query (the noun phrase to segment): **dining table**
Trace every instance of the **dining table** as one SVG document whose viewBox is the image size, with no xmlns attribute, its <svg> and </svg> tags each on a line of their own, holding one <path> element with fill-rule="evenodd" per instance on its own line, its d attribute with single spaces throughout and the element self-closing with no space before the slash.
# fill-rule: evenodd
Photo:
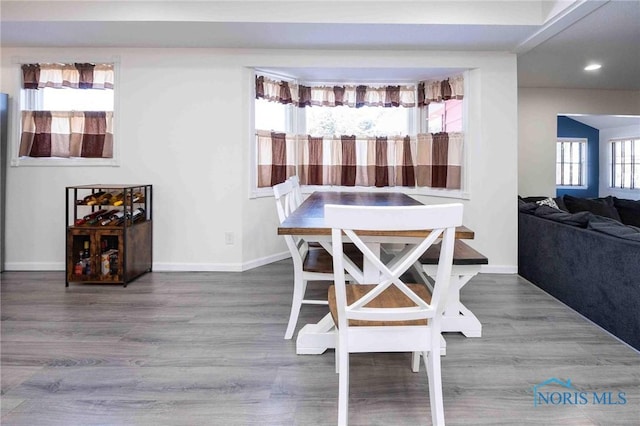
<svg viewBox="0 0 640 426">
<path fill-rule="evenodd" d="M 424 205 L 419 201 L 403 192 L 327 191 L 317 191 L 310 194 L 308 198 L 281 223 L 277 230 L 278 235 L 292 235 L 300 237 L 309 242 L 317 242 L 332 254 L 331 237 L 331 228 L 325 224 L 324 215 L 324 205 L 398 206 L 405 206 Z M 300 329 L 296 341 L 296 354 L 321 354 L 330 348 L 335 348 L 335 326 L 331 316 L 328 312 L 319 322 L 312 324 L 307 324 Z M 380 253 L 382 245 L 399 247 L 414 244 L 424 238 L 430 233 L 432 229 L 417 229 L 415 230 L 389 231 L 357 231 L 373 252 Z M 365 261 L 362 270 L 347 267 L 347 273 L 356 278 L 358 282 L 367 282 L 377 270 Z M 458 226 L 455 235 L 457 239 L 474 239 L 474 232 L 465 226 Z M 446 342 L 444 342 L 443 351 L 446 352 Z"/>
</svg>

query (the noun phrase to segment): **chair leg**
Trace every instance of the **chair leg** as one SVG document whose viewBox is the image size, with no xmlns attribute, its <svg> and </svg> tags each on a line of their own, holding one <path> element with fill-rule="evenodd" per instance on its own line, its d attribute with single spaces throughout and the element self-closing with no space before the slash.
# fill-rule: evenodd
<svg viewBox="0 0 640 426">
<path fill-rule="evenodd" d="M 295 274 L 294 279 L 294 285 L 292 303 L 290 316 L 287 328 L 285 334 L 285 339 L 291 339 L 295 330 L 304 295 L 306 284 L 305 282 L 299 274 Z"/>
<path fill-rule="evenodd" d="M 423 352 L 424 361 L 427 371 L 429 386 L 429 393 L 432 418 L 432 424 L 435 426 L 445 426 L 442 387 L 441 373 L 440 352 L 439 347 L 437 347 L 428 352 Z"/>
<path fill-rule="evenodd" d="M 419 372 L 420 359 L 421 353 L 419 352 L 413 352 L 412 355 L 412 371 L 415 373 Z"/>
<path fill-rule="evenodd" d="M 348 410 L 349 388 L 349 355 L 348 348 L 346 344 L 346 336 L 340 336 L 340 342 L 336 350 L 338 350 L 339 378 L 339 388 L 338 411 L 338 426 L 348 426 Z"/>
</svg>

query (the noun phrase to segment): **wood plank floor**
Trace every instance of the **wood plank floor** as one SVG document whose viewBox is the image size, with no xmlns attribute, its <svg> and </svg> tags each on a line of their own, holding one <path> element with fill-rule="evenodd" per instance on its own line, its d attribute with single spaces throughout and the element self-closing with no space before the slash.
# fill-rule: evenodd
<svg viewBox="0 0 640 426">
<path fill-rule="evenodd" d="M 335 373 L 333 350 L 321 355 L 295 355 L 295 340 L 283 340 L 291 296 L 292 266 L 289 259 L 242 273 L 148 273 L 124 288 L 118 285 L 72 284 L 65 290 L 63 272 L 6 272 L 1 274 L 1 425 L 327 425 L 336 424 L 338 379 Z M 445 415 L 449 425 L 640 425 L 640 355 L 517 275 L 478 275 L 463 289 L 462 300 L 483 322 L 483 338 L 466 338 L 456 333 L 446 333 L 447 354 L 442 360 Z M 350 425 L 402 425 L 431 424 L 426 372 L 411 373 L 409 354 L 364 354 L 351 356 Z M 627 404 L 545 404 L 534 407 L 533 386 L 553 377 L 570 381 L 579 392 L 613 392 L 614 402 L 622 391 Z M 319 320 L 325 314 L 326 306 L 304 306 L 299 325 Z M 311 293 L 326 294 L 325 284 L 312 283 Z M 564 388 L 550 387 L 545 390 L 562 392 Z"/>
</svg>

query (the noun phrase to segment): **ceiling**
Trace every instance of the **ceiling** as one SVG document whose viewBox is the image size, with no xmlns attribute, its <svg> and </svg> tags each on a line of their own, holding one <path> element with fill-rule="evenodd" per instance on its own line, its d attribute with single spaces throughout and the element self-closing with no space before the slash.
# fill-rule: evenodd
<svg viewBox="0 0 640 426">
<path fill-rule="evenodd" d="M 187 1 L 105 1 L 89 0 L 61 1 L 0 1 L 0 47 L 137 47 L 160 48 L 266 48 L 289 49 L 490 51 L 518 53 L 518 84 L 522 87 L 551 87 L 632 90 L 640 90 L 640 1 L 631 0 L 529 1 L 445 1 L 323 0 L 273 1 L 267 0 Z M 407 79 L 427 77 L 424 69 L 372 69 L 334 68 L 332 77 L 348 80 L 367 74 L 372 79 Z M 301 68 L 295 72 L 309 79 L 320 79 L 319 69 Z M 584 66 L 593 61 L 602 62 L 602 70 L 590 73 L 583 71 Z"/>
</svg>

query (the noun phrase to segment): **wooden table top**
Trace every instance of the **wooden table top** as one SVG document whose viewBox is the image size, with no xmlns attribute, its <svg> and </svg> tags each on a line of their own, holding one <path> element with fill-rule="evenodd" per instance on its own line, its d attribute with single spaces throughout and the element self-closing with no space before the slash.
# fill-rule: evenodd
<svg viewBox="0 0 640 426">
<path fill-rule="evenodd" d="M 402 206 L 423 205 L 419 201 L 403 193 L 375 192 L 313 192 L 278 228 L 278 235 L 331 235 L 331 229 L 324 224 L 324 206 L 328 204 L 349 205 L 384 206 Z M 427 229 L 411 231 L 372 231 L 362 232 L 362 235 L 394 237 L 424 237 L 431 231 Z M 456 238 L 463 239 L 474 239 L 474 231 L 462 226 L 456 229 Z"/>
</svg>

